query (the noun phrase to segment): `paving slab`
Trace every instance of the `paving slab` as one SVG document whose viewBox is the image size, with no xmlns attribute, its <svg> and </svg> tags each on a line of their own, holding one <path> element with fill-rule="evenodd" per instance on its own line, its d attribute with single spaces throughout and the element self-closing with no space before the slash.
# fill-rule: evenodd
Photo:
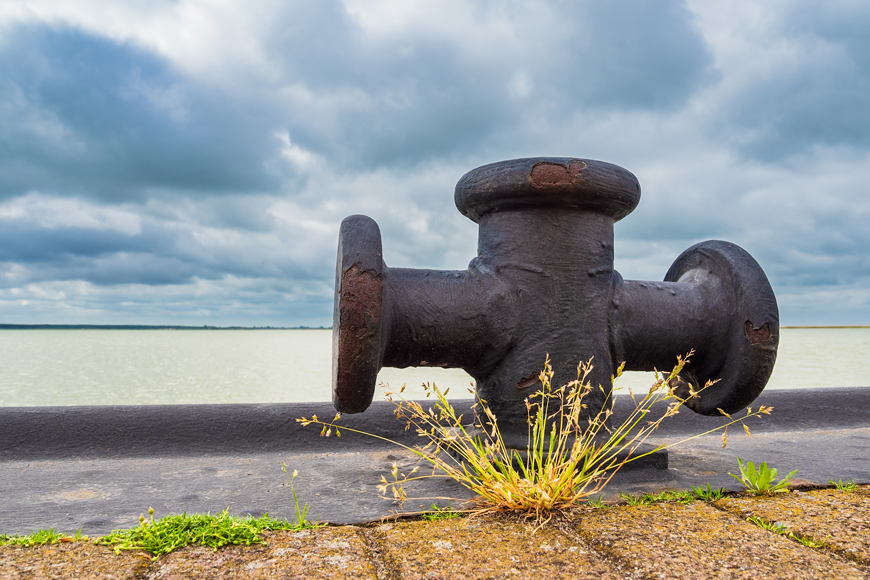
<svg viewBox="0 0 870 580">
<path fill-rule="evenodd" d="M 380 525 L 373 530 L 382 546 L 384 560 L 390 577 L 408 579 L 454 579 L 461 580 L 506 578 L 599 579 L 609 580 L 623 577 L 608 565 L 602 557 L 577 538 L 573 538 L 552 527 L 545 527 L 536 531 L 533 525 L 505 518 L 495 519 L 479 517 L 451 519 L 433 522 L 406 522 Z"/>
<path fill-rule="evenodd" d="M 174 580 L 207 578 L 222 579 L 244 578 L 257 580 L 322 578 L 339 579 L 377 579 L 376 571 L 360 529 L 353 527 L 335 527 L 295 532 L 265 532 L 262 536 L 266 544 L 226 546 L 216 550 L 198 545 L 188 546 L 156 559 L 142 552 L 121 551 L 118 555 L 109 547 L 97 546 L 88 540 L 46 546 L 22 547 L 0 547 L 0 579 L 99 579 Z"/>
<path fill-rule="evenodd" d="M 716 502 L 716 507 L 732 512 L 743 518 L 754 516 L 771 523 L 783 526 L 787 530 L 825 544 L 825 548 L 865 566 L 870 566 L 870 488 L 864 486 L 853 492 L 830 489 L 799 491 L 771 496 L 730 497 Z"/>
<path fill-rule="evenodd" d="M 367 555 L 367 549 L 359 530 L 353 527 L 336 527 L 296 532 L 275 532 L 262 534 L 267 545 L 239 546 L 229 546 L 216 550 L 200 546 L 189 546 L 155 560 L 143 577 L 147 579 L 175 580 L 209 578 L 220 579 L 244 578 L 253 580 L 326 578 L 333 579 L 377 579 L 374 565 Z"/>
<path fill-rule="evenodd" d="M 126 552 L 116 555 L 112 549 L 104 546 L 97 546 L 87 540 L 73 542 L 28 547 L 14 546 L 0 546 L 0 580 L 25 580 L 68 579 L 74 578 L 79 580 L 130 579 L 139 579 L 147 570 L 151 559 L 146 553 Z"/>
<path fill-rule="evenodd" d="M 602 509 L 585 508 L 576 527 L 579 534 L 598 550 L 614 559 L 625 563 L 633 576 L 646 578 L 739 579 L 861 579 L 870 578 L 866 570 L 853 563 L 805 546 L 701 502 L 693 502 L 686 505 L 671 503 L 632 507 L 627 506 Z"/>
</svg>

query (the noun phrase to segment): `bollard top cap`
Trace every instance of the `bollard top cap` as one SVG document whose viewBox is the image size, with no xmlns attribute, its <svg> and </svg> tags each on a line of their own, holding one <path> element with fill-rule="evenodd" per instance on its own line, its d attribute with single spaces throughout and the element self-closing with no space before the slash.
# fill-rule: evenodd
<svg viewBox="0 0 870 580">
<path fill-rule="evenodd" d="M 574 158 L 540 157 L 503 161 L 482 166 L 465 174 L 458 182 L 455 191 L 455 203 L 461 213 L 476 222 L 486 214 L 501 211 L 553 207 L 601 212 L 617 221 L 629 214 L 639 204 L 641 190 L 637 178 L 630 172 L 618 166 L 600 161 Z"/>
</svg>

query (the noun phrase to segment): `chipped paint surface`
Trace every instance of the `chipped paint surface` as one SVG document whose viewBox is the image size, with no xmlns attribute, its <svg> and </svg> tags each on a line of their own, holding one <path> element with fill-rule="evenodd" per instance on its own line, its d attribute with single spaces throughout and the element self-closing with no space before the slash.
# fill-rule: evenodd
<svg viewBox="0 0 870 580">
<path fill-rule="evenodd" d="M 573 160 L 566 165 L 558 163 L 548 162 L 541 162 L 534 165 L 529 176 L 531 183 L 536 187 L 542 187 L 564 185 L 571 184 L 582 180 L 582 170 L 587 167 L 586 163 L 581 160 Z"/>
<path fill-rule="evenodd" d="M 769 323 L 765 323 L 756 329 L 753 323 L 747 320 L 744 325 L 744 331 L 746 336 L 752 345 L 764 344 L 772 340 L 772 332 Z"/>
</svg>

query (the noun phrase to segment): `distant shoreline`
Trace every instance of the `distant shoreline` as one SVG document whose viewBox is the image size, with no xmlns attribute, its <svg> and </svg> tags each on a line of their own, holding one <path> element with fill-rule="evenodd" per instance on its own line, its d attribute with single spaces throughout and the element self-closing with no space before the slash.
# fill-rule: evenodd
<svg viewBox="0 0 870 580">
<path fill-rule="evenodd" d="M 0 330 L 37 330 L 41 329 L 62 330 L 331 330 L 332 326 L 326 327 L 322 326 L 318 327 L 300 326 L 287 327 L 269 326 L 212 326 L 208 325 L 198 326 L 170 325 L 101 325 L 71 324 L 67 325 L 61 324 L 0 324 Z M 870 328 L 870 325 L 789 325 L 780 327 L 786 329 L 855 329 Z"/>
<path fill-rule="evenodd" d="M 290 327 L 256 326 L 251 327 L 239 326 L 210 326 L 206 325 L 200 326 L 160 325 L 65 325 L 43 324 L 0 324 L 0 330 L 38 330 L 42 329 L 61 330 L 286 330 L 290 329 L 301 330 L 330 330 L 332 327 L 314 327 L 302 326 Z"/>
<path fill-rule="evenodd" d="M 798 329 L 840 329 L 863 328 L 870 328 L 870 325 L 791 325 L 787 326 L 782 326 L 779 328 Z"/>
</svg>

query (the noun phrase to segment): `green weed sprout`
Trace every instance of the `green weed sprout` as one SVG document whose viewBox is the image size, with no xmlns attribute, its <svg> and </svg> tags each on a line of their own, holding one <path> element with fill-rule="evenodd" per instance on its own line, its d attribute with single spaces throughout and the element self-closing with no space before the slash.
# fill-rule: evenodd
<svg viewBox="0 0 870 580">
<path fill-rule="evenodd" d="M 706 486 L 697 487 L 695 486 L 691 486 L 692 492 L 697 499 L 704 501 L 715 501 L 724 498 L 724 489 L 722 488 L 713 489 L 710 483 L 707 483 Z"/>
<path fill-rule="evenodd" d="M 457 518 L 462 516 L 463 512 L 461 511 L 455 510 L 449 505 L 446 507 L 439 507 L 437 504 L 433 503 L 428 511 L 421 513 L 420 516 L 424 519 L 431 521 L 436 521 Z"/>
<path fill-rule="evenodd" d="M 667 491 L 657 494 L 652 494 L 644 493 L 637 495 L 627 494 L 620 491 L 619 496 L 630 506 L 638 506 L 651 505 L 664 502 L 671 502 L 687 504 L 695 500 L 693 493 L 689 491 Z"/>
<path fill-rule="evenodd" d="M 587 499 L 587 504 L 591 507 L 598 509 L 604 509 L 610 507 L 607 503 L 604 502 L 600 494 L 597 498 L 593 499 L 591 498 Z"/>
<path fill-rule="evenodd" d="M 770 522 L 757 516 L 749 516 L 746 520 L 766 530 L 782 535 L 787 535 L 787 527 L 778 522 Z"/>
<path fill-rule="evenodd" d="M 287 475 L 289 484 L 294 501 L 294 506 L 296 518 L 295 524 L 300 530 L 309 527 L 318 527 L 317 524 L 313 524 L 307 520 L 307 516 L 310 506 L 306 503 L 300 506 L 298 498 L 293 485 L 293 481 L 298 475 L 298 471 L 294 470 L 291 476 L 288 472 L 286 463 L 282 461 L 282 471 Z"/>
<path fill-rule="evenodd" d="M 387 398 L 396 405 L 395 416 L 427 441 L 424 445 L 408 446 L 383 437 L 346 427 L 340 429 L 377 438 L 400 446 L 430 464 L 433 469 L 431 475 L 418 474 L 419 466 L 404 475 L 394 463 L 390 481 L 382 475 L 379 493 L 400 503 L 408 499 L 403 484 L 428 477 L 444 477 L 452 479 L 475 494 L 470 511 L 474 514 L 496 511 L 523 512 L 541 522 L 549 519 L 552 513 L 577 506 L 598 494 L 623 466 L 658 450 L 741 423 L 748 432 L 744 422 L 747 418 L 769 413 L 771 408 L 748 409 L 745 416 L 731 419 L 728 423 L 669 445 L 661 445 L 646 453 L 634 453 L 665 419 L 676 415 L 684 403 L 699 394 L 691 389 L 685 400 L 677 395 L 678 377 L 692 352 L 685 357 L 677 357 L 677 363 L 668 375 L 656 374 L 656 381 L 642 399 L 631 393 L 635 408 L 621 425 L 609 427 L 611 393 L 607 394 L 604 406 L 596 416 L 589 418 L 584 398 L 594 390 L 588 379 L 592 366 L 592 360 L 578 364 L 576 380 L 555 388 L 551 382 L 554 375 L 548 356 L 540 376 L 541 389 L 526 399 L 529 440 L 525 455 L 506 447 L 495 415 L 483 399 L 472 406 L 474 414 L 472 425 L 458 415 L 446 398 L 447 393 L 428 383 L 422 385 L 428 396 L 434 395 L 434 405 L 426 410 L 418 402 L 405 400 L 400 391 L 387 393 Z M 323 436 L 339 435 L 338 414 L 330 421 L 313 417 L 296 419 L 304 425 L 319 425 Z M 667 404 L 666 410 L 658 419 L 650 420 L 648 416 L 654 405 Z M 617 371 L 614 381 L 621 375 L 624 363 Z"/>
<path fill-rule="evenodd" d="M 52 527 L 47 530 L 41 529 L 29 535 L 12 535 L 0 534 L 0 546 L 11 545 L 16 545 L 26 547 L 31 547 L 37 545 L 64 543 L 77 541 L 88 540 L 88 536 L 81 533 L 81 530 L 77 530 L 73 536 L 66 534 L 55 532 Z"/>
<path fill-rule="evenodd" d="M 226 545 L 237 544 L 251 545 L 266 543 L 260 534 L 265 531 L 279 530 L 298 531 L 302 529 L 322 527 L 318 525 L 307 524 L 301 525 L 283 520 L 274 519 L 265 514 L 258 518 L 251 516 L 245 518 L 231 517 L 226 510 L 217 515 L 185 514 L 171 515 L 155 520 L 153 516 L 154 510 L 149 507 L 147 520 L 143 514 L 139 517 L 140 526 L 127 530 L 115 530 L 109 534 L 97 539 L 94 543 L 113 547 L 115 552 L 119 553 L 123 550 L 144 550 L 158 557 L 190 544 L 199 544 L 216 550 Z"/>
<path fill-rule="evenodd" d="M 841 480 L 835 481 L 831 479 L 829 481 L 830 484 L 835 486 L 836 489 L 843 491 L 851 492 L 857 490 L 857 485 L 851 480 L 846 480 L 845 482 Z"/>
<path fill-rule="evenodd" d="M 770 522 L 756 516 L 748 516 L 747 521 L 767 530 L 795 541 L 805 546 L 812 548 L 821 548 L 826 546 L 825 542 L 816 540 L 806 536 L 789 531 L 786 526 L 778 522 Z"/>
<path fill-rule="evenodd" d="M 788 481 L 797 473 L 797 470 L 792 471 L 778 482 L 774 482 L 778 472 L 776 468 L 769 468 L 763 461 L 757 469 L 751 460 L 744 465 L 743 461 L 738 456 L 738 463 L 740 472 L 740 476 L 728 473 L 740 482 L 752 493 L 758 495 L 787 492 Z"/>
</svg>

